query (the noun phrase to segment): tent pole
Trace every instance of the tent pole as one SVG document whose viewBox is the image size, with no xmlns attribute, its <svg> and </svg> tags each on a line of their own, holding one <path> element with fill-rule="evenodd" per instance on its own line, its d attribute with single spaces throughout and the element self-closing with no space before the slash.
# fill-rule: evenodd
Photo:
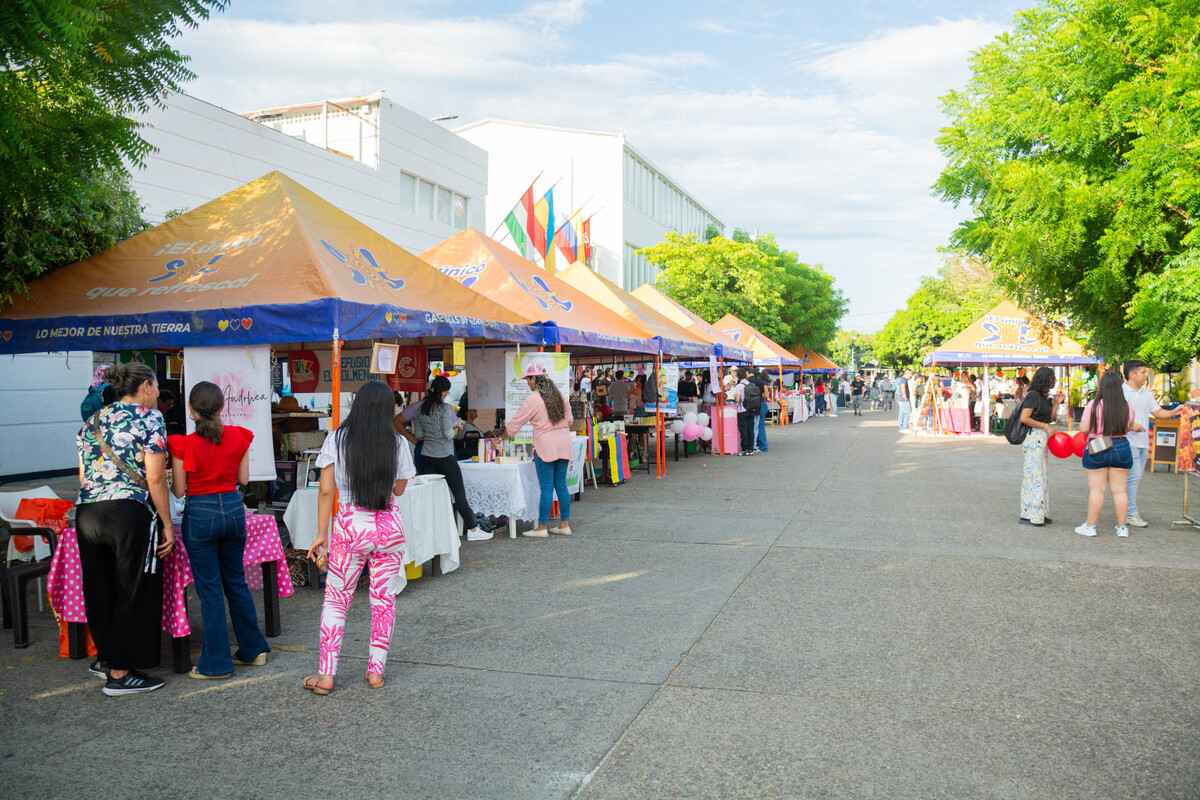
<svg viewBox="0 0 1200 800">
<path fill-rule="evenodd" d="M 331 412 L 331 431 L 340 425 L 341 401 L 341 370 L 340 366 L 341 346 L 339 330 L 335 328 L 333 333 L 331 359 L 331 389 L 332 393 Z"/>
<path fill-rule="evenodd" d="M 990 434 L 990 415 L 991 411 L 990 390 L 990 364 L 984 364 L 983 392 L 983 412 L 981 416 L 981 433 L 986 435 Z"/>
<path fill-rule="evenodd" d="M 784 395 L 782 362 L 781 360 L 778 371 L 779 379 L 779 390 L 777 394 L 777 399 L 780 409 L 780 427 L 787 425 L 786 419 L 787 415 L 786 410 L 786 404 Z"/>
<path fill-rule="evenodd" d="M 718 456 L 724 455 L 723 451 L 724 441 L 723 433 L 724 427 L 724 417 L 723 412 L 724 402 L 724 396 L 722 383 L 723 357 L 718 355 L 717 362 L 717 376 L 716 385 L 714 388 L 714 396 L 716 400 L 716 410 L 717 414 L 716 427 L 716 436 L 718 440 L 718 444 L 716 450 Z"/>
</svg>

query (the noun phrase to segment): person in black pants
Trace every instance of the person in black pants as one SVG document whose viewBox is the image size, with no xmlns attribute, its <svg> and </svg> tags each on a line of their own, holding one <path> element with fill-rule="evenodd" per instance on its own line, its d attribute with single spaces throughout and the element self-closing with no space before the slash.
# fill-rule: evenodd
<svg viewBox="0 0 1200 800">
<path fill-rule="evenodd" d="M 412 433 L 420 443 L 420 451 L 415 463 L 419 473 L 442 475 L 446 480 L 451 493 L 456 511 L 462 517 L 469 541 L 484 541 L 492 538 L 492 534 L 481 529 L 467 499 L 462 474 L 454 453 L 454 438 L 462 423 L 446 400 L 451 387 L 450 381 L 442 375 L 434 378 L 417 414 L 412 420 Z"/>
<path fill-rule="evenodd" d="M 159 394 L 155 373 L 142 363 L 113 366 L 106 374 L 105 381 L 115 389 L 118 400 L 87 419 L 77 437 L 80 489 L 76 513 L 76 522 L 86 614 L 100 657 L 88 671 L 106 679 L 102 692 L 109 697 L 155 691 L 164 682 L 139 671 L 158 666 L 161 646 L 162 566 L 158 559 L 166 558 L 173 548 L 174 536 L 167 493 L 166 434 L 164 419 L 156 407 Z"/>
<path fill-rule="evenodd" d="M 747 370 L 738 368 L 738 374 L 739 381 L 732 392 L 732 398 L 738 413 L 738 425 L 740 444 L 739 455 L 754 455 L 755 429 L 758 417 L 758 411 L 748 411 L 745 407 L 745 399 L 746 387 L 749 383 Z"/>
</svg>

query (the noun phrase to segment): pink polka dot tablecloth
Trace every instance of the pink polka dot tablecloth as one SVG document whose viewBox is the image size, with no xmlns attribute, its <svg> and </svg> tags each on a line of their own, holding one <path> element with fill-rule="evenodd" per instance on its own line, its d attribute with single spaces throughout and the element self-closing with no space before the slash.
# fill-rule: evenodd
<svg viewBox="0 0 1200 800">
<path fill-rule="evenodd" d="M 82 571 L 75 529 L 66 528 L 59 537 L 47 581 L 47 589 L 52 607 L 63 621 L 78 623 L 87 623 L 82 580 Z M 262 588 L 261 564 L 270 561 L 278 562 L 277 589 L 280 597 L 290 597 L 294 594 L 275 519 L 268 515 L 247 514 L 247 537 L 244 558 L 248 586 L 254 589 Z M 175 547 L 162 563 L 163 585 L 162 630 L 171 637 L 178 638 L 190 635 L 190 626 L 186 610 L 186 589 L 194 580 L 182 539 L 177 535 Z"/>
</svg>

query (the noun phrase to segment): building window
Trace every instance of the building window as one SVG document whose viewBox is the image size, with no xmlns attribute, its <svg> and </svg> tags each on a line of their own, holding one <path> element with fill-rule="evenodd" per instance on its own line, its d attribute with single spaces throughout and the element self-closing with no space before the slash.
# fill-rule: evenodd
<svg viewBox="0 0 1200 800">
<path fill-rule="evenodd" d="M 418 214 L 422 217 L 429 219 L 434 219 L 434 185 L 422 179 L 419 183 L 418 202 Z"/>
<path fill-rule="evenodd" d="M 654 283 L 658 272 L 657 267 L 649 262 L 646 257 L 638 253 L 638 247 L 626 242 L 624 246 L 623 269 L 623 288 L 627 291 L 632 291 L 641 285 Z"/>
<path fill-rule="evenodd" d="M 399 185 L 399 205 L 402 212 L 410 214 L 414 213 L 416 208 L 416 191 L 417 179 L 415 176 L 405 173 L 401 173 Z"/>
<path fill-rule="evenodd" d="M 437 187 L 437 220 L 448 227 L 452 224 L 453 214 L 453 210 L 451 204 L 451 192 L 447 189 L 443 187 Z"/>
<path fill-rule="evenodd" d="M 466 197 L 458 194 L 454 194 L 453 199 L 453 227 L 457 230 L 462 230 L 467 227 L 468 207 L 468 201 Z"/>
</svg>

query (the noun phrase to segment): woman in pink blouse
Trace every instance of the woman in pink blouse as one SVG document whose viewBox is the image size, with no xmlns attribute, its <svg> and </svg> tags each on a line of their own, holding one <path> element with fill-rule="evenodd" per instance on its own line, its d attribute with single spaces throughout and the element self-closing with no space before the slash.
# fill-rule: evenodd
<svg viewBox="0 0 1200 800">
<path fill-rule="evenodd" d="M 522 534 L 527 537 L 546 538 L 549 533 L 571 535 L 570 517 L 571 499 L 566 487 L 566 476 L 571 453 L 573 435 L 571 429 L 573 420 L 569 405 L 540 364 L 529 364 L 523 376 L 532 392 L 511 420 L 506 423 L 506 435 L 515 436 L 526 424 L 532 425 L 535 456 L 534 461 L 540 488 L 539 519 L 537 527 Z M 560 521 L 558 525 L 547 530 L 554 494 L 558 497 L 560 509 Z"/>
</svg>

